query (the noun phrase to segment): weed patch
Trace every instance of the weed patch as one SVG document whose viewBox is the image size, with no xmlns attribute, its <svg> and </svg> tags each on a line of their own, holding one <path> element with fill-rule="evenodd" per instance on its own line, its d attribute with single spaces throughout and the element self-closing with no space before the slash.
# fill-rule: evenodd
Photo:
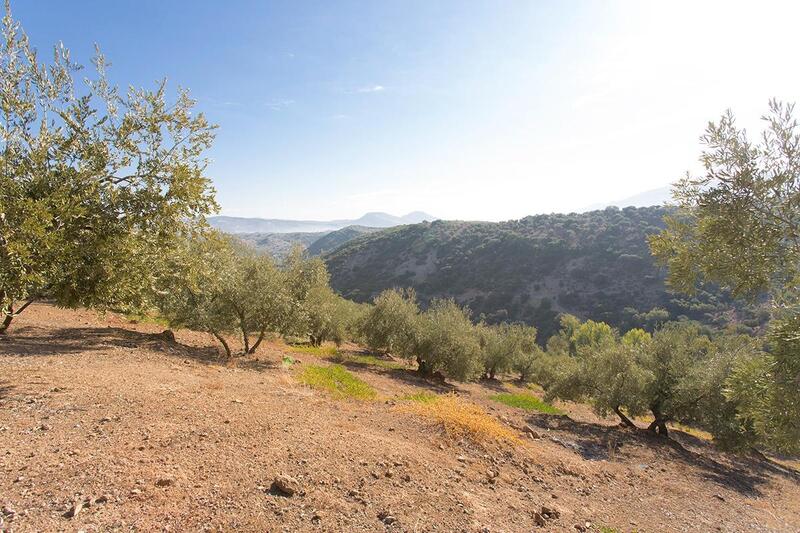
<svg viewBox="0 0 800 533">
<path fill-rule="evenodd" d="M 512 407 L 519 408 L 528 411 L 533 411 L 548 414 L 562 414 L 560 410 L 531 394 L 523 393 L 502 393 L 491 396 L 490 399 Z"/>
<path fill-rule="evenodd" d="M 447 435 L 451 437 L 466 437 L 477 442 L 496 441 L 516 443 L 520 440 L 513 431 L 496 420 L 476 405 L 452 395 L 439 396 L 432 399 L 422 394 L 413 396 L 411 401 L 400 406 L 402 411 L 433 419 L 441 425 Z"/>
<path fill-rule="evenodd" d="M 403 396 L 398 399 L 406 401 L 411 401 L 425 404 L 435 402 L 440 396 L 433 393 L 425 392 L 420 392 L 418 393 L 410 394 Z"/>
<path fill-rule="evenodd" d="M 321 366 L 315 365 L 308 365 L 300 375 L 300 381 L 314 388 L 327 391 L 339 398 L 350 398 L 362 400 L 374 399 L 377 395 L 375 390 L 368 384 L 357 377 L 340 365 Z"/>
<path fill-rule="evenodd" d="M 345 361 L 353 362 L 359 364 L 387 369 L 401 369 L 406 368 L 405 365 L 400 362 L 382 358 L 371 355 L 355 354 L 342 354 L 340 357 Z"/>
</svg>

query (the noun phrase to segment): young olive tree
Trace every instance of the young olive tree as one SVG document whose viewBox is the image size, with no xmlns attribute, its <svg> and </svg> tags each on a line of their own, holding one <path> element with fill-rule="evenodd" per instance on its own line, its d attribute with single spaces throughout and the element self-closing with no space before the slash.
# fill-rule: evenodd
<svg viewBox="0 0 800 533">
<path fill-rule="evenodd" d="M 476 329 L 481 347 L 485 374 L 488 379 L 494 379 L 499 374 L 508 372 L 513 369 L 516 362 L 528 354 L 532 354 L 536 346 L 536 328 L 520 325 L 501 324 L 496 326 L 479 325 Z"/>
<path fill-rule="evenodd" d="M 373 351 L 396 354 L 408 358 L 412 357 L 419 330 L 419 308 L 416 300 L 416 296 L 413 290 L 390 289 L 384 291 L 374 299 L 373 304 L 361 323 L 362 335 L 368 347 Z"/>
<path fill-rule="evenodd" d="M 269 332 L 282 333 L 292 330 L 301 319 L 302 311 L 302 303 L 296 299 L 290 279 L 286 272 L 278 268 L 268 256 L 258 254 L 254 251 L 239 245 L 236 249 L 236 257 L 233 275 L 227 282 L 224 296 L 235 319 L 242 338 L 244 354 L 254 354 Z M 251 336 L 255 338 L 252 343 Z"/>
<path fill-rule="evenodd" d="M 307 301 L 307 309 L 309 337 L 312 345 L 318 346 L 329 340 L 334 342 L 337 346 L 342 344 L 350 335 L 354 322 L 358 320 L 361 307 L 357 304 L 341 297 L 326 285 L 313 288 L 309 293 Z"/>
<path fill-rule="evenodd" d="M 524 351 L 517 356 L 514 361 L 511 369 L 519 375 L 519 380 L 526 383 L 534 381 L 537 374 L 537 370 L 546 356 L 542 349 L 538 345 L 534 344 L 529 351 Z"/>
<path fill-rule="evenodd" d="M 483 370 L 483 364 L 478 336 L 467 311 L 459 306 L 452 300 L 434 300 L 426 311 L 420 317 L 418 339 L 414 346 L 413 353 L 416 357 L 419 372 L 425 375 L 430 375 L 440 372 L 447 377 L 462 381 L 469 381 L 478 377 Z"/>
<path fill-rule="evenodd" d="M 169 322 L 172 327 L 183 327 L 210 333 L 220 342 L 228 357 L 232 356 L 232 349 L 224 336 L 235 330 L 237 323 L 229 304 L 229 287 L 236 275 L 237 259 L 231 242 L 218 233 L 210 232 L 180 243 L 170 251 L 168 257 L 169 273 L 159 279 L 159 285 L 156 291 L 156 304 L 159 311 Z"/>
<path fill-rule="evenodd" d="M 164 274 L 164 249 L 170 249 L 204 223 L 204 216 L 216 208 L 203 154 L 213 140 L 213 128 L 201 114 L 193 114 L 194 101 L 182 89 L 174 99 L 168 99 L 165 81 L 152 90 L 130 88 L 124 95 L 107 81 L 105 59 L 99 52 L 93 61 L 96 72 L 83 83 L 75 79 L 80 66 L 73 62 L 67 49 L 58 45 L 50 63 L 42 62 L 7 5 L 2 24 L 0 99 L 0 333 L 5 332 L 16 317 L 38 298 L 48 297 L 65 306 L 81 305 L 123 308 L 146 304 L 159 275 Z"/>
</svg>

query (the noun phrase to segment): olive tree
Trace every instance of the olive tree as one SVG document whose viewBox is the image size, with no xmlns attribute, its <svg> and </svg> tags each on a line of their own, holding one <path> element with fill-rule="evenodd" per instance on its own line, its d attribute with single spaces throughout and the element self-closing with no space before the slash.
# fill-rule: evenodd
<svg viewBox="0 0 800 533">
<path fill-rule="evenodd" d="M 231 242 L 213 231 L 182 242 L 171 250 L 168 256 L 169 273 L 158 280 L 160 285 L 156 291 L 157 296 L 155 301 L 159 311 L 169 322 L 171 327 L 183 327 L 210 333 L 219 341 L 229 358 L 233 353 L 225 336 L 236 329 L 236 317 L 229 304 L 230 287 L 236 275 L 237 259 Z"/>
<path fill-rule="evenodd" d="M 496 375 L 511 371 L 514 367 L 515 363 L 525 355 L 533 353 L 536 345 L 536 328 L 517 324 L 513 325 L 504 324 L 493 326 L 481 325 L 476 328 L 481 346 L 485 375 L 489 379 L 495 379 Z"/>
<path fill-rule="evenodd" d="M 452 300 L 439 299 L 432 302 L 429 308 L 420 316 L 418 338 L 413 349 L 418 365 L 419 373 L 430 375 L 440 372 L 445 376 L 461 381 L 467 381 L 477 378 L 483 370 L 481 348 L 475 328 L 470 319 L 468 311 L 460 307 Z"/>
<path fill-rule="evenodd" d="M 0 333 L 5 332 L 14 318 L 38 298 L 46 296 L 65 306 L 131 307 L 144 304 L 152 292 L 157 276 L 164 273 L 163 253 L 203 224 L 205 215 L 216 208 L 203 154 L 212 143 L 214 127 L 200 114 L 193 113 L 194 101 L 181 89 L 174 98 L 168 98 L 165 81 L 152 90 L 131 88 L 124 94 L 107 81 L 105 59 L 99 51 L 93 62 L 95 72 L 83 82 L 75 79 L 80 68 L 62 45 L 56 47 L 50 63 L 42 62 L 7 5 L 2 24 L 3 45 L 0 49 L 0 304 Z"/>
<path fill-rule="evenodd" d="M 409 358 L 413 356 L 413 350 L 419 329 L 419 310 L 414 290 L 389 289 L 384 291 L 374 299 L 372 306 L 364 318 L 361 326 L 363 338 L 370 349 L 375 351 L 400 355 Z"/>
<path fill-rule="evenodd" d="M 312 345 L 318 346 L 327 341 L 333 341 L 336 345 L 340 345 L 351 335 L 360 316 L 363 308 L 358 304 L 345 299 L 338 295 L 326 285 L 313 288 L 309 294 L 307 300 L 308 334 Z"/>
<path fill-rule="evenodd" d="M 743 362 L 733 370 L 728 385 L 728 397 L 741 399 L 739 419 L 758 430 L 762 444 L 782 450 L 797 450 L 800 432 L 800 407 L 797 392 L 800 375 L 797 339 L 800 334 L 800 202 L 800 125 L 794 115 L 794 105 L 772 100 L 764 119 L 765 127 L 759 141 L 755 142 L 736 123 L 733 113 L 728 110 L 717 123 L 710 123 L 701 140 L 705 146 L 702 156 L 703 172 L 700 176 L 688 175 L 674 186 L 673 195 L 677 204 L 675 212 L 666 218 L 666 229 L 650 239 L 651 249 L 658 260 L 669 268 L 669 283 L 683 292 L 693 292 L 697 281 L 708 280 L 730 288 L 735 295 L 753 298 L 763 293 L 769 294 L 773 303 L 773 323 L 770 329 L 769 354 Z"/>
</svg>

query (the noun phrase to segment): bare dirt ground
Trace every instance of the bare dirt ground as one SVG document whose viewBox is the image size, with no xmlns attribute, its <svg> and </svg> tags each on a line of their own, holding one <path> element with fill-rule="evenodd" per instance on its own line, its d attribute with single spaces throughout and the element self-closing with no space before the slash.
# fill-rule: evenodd
<svg viewBox="0 0 800 533">
<path fill-rule="evenodd" d="M 299 363 L 288 367 L 280 363 L 289 348 L 279 344 L 265 345 L 259 354 L 229 362 L 219 359 L 216 345 L 204 334 L 180 330 L 176 344 L 158 337 L 160 326 L 133 323 L 120 317 L 37 305 L 20 317 L 0 343 L 0 514 L 7 531 L 463 531 L 467 532 L 576 531 L 581 527 L 593 531 L 800 531 L 800 477 L 794 470 L 752 457 L 741 458 L 719 453 L 705 441 L 675 431 L 678 445 L 598 421 L 585 406 L 565 406 L 570 416 L 534 415 L 491 401 L 488 396 L 512 386 L 499 383 L 459 385 L 453 389 L 516 430 L 532 427 L 534 433 L 520 431 L 520 444 L 482 444 L 450 438 L 431 422 L 399 410 L 400 397 L 415 392 L 449 390 L 417 379 L 411 371 L 352 364 L 348 368 L 379 391 L 376 401 L 336 400 L 297 382 L 297 371 L 318 358 L 292 353 Z M 274 478 L 282 473 L 296 479 L 299 490 L 290 498 L 269 490 Z M 544 505 L 559 512 L 543 521 L 535 515 Z"/>
</svg>

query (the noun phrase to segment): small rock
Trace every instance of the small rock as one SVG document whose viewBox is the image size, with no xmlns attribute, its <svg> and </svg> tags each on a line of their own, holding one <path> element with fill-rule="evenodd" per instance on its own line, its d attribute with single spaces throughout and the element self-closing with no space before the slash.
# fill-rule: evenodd
<svg viewBox="0 0 800 533">
<path fill-rule="evenodd" d="M 382 510 L 384 511 L 379 512 L 377 516 L 379 520 L 381 520 L 384 524 L 389 525 L 394 524 L 397 520 L 391 513 L 391 512 L 387 510 Z"/>
<path fill-rule="evenodd" d="M 411 477 L 409 474 L 405 474 L 402 476 L 402 480 L 405 482 L 409 482 L 411 481 Z"/>
<path fill-rule="evenodd" d="M 174 477 L 170 476 L 166 476 L 158 479 L 155 484 L 159 487 L 168 487 L 174 485 L 176 481 Z"/>
<path fill-rule="evenodd" d="M 102 423 L 107 423 L 112 421 L 113 420 L 109 417 L 102 417 L 99 422 Z"/>
<path fill-rule="evenodd" d="M 394 474 L 392 470 L 390 469 L 385 472 L 385 477 L 389 478 L 393 477 Z"/>
<path fill-rule="evenodd" d="M 560 512 L 556 509 L 551 507 L 541 506 L 540 514 L 547 518 L 552 519 L 556 519 L 560 517 Z"/>
<path fill-rule="evenodd" d="M 717 494 L 714 495 L 717 499 L 724 502 L 725 500 L 725 499 L 722 495 L 717 493 Z"/>
<path fill-rule="evenodd" d="M 279 493 L 283 495 L 291 497 L 292 496 L 299 491 L 299 482 L 294 478 L 285 474 L 281 474 L 274 478 L 271 487 L 271 491 Z"/>
<path fill-rule="evenodd" d="M 540 514 L 539 512 L 535 512 L 533 516 L 535 524 L 540 527 L 544 527 L 547 523 L 545 517 Z"/>
<path fill-rule="evenodd" d="M 83 508 L 85 503 L 84 500 L 76 500 L 74 503 L 63 515 L 66 518 L 74 518 L 80 513 Z"/>
</svg>

